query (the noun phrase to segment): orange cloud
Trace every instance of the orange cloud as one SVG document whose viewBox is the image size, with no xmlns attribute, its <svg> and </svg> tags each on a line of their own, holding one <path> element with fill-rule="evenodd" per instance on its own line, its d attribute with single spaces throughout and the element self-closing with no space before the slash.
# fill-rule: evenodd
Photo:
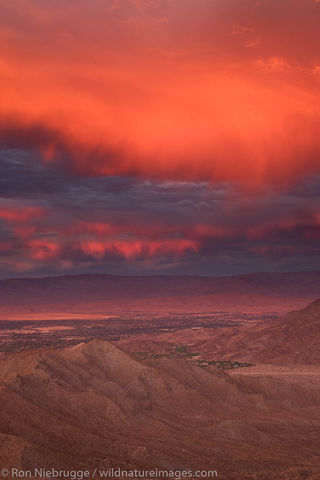
<svg viewBox="0 0 320 480">
<path fill-rule="evenodd" d="M 47 161 L 57 161 L 82 173 L 93 175 L 133 175 L 163 179 L 222 181 L 228 180 L 260 185 L 265 183 L 294 181 L 304 175 L 320 172 L 320 85 L 315 72 L 320 61 L 318 49 L 320 9 L 313 0 L 279 0 L 277 10 L 272 2 L 258 3 L 254 0 L 242 2 L 209 1 L 195 2 L 165 1 L 161 2 L 85 0 L 65 3 L 33 0 L 8 3 L 0 0 L 3 18 L 0 28 L 1 49 L 0 86 L 2 93 L 0 116 L 2 141 L 7 145 L 19 145 L 38 149 Z M 296 14 L 291 12 L 293 1 Z"/>
</svg>

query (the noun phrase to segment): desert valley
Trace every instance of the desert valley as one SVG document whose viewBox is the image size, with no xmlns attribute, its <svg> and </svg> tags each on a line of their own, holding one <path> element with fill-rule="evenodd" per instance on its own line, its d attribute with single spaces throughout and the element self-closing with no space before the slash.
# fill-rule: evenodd
<svg viewBox="0 0 320 480">
<path fill-rule="evenodd" d="M 320 470 L 320 322 L 320 301 L 315 294 L 319 289 L 320 275 L 316 272 L 300 274 L 278 275 L 276 289 L 273 285 L 276 276 L 230 277 L 220 282 L 215 279 L 177 279 L 173 289 L 168 278 L 140 279 L 148 288 L 124 290 L 122 283 L 129 285 L 131 278 L 89 277 L 66 277 L 38 280 L 10 280 L 1 282 L 2 313 L 1 330 L 0 463 L 11 473 L 13 468 L 31 472 L 35 467 L 103 471 L 114 467 L 147 471 L 157 468 L 172 471 L 215 471 L 222 480 L 280 480 L 318 479 Z M 191 283 L 193 292 L 181 303 L 179 294 Z M 231 290 L 229 305 L 223 284 L 241 285 Z M 293 307 L 306 307 L 290 313 L 284 313 L 290 301 Z M 77 306 L 77 293 L 82 299 Z M 248 293 L 250 299 L 241 303 Z M 153 308 L 146 309 L 149 300 Z M 48 305 L 55 307 L 50 314 Z M 95 283 L 91 291 L 86 287 Z M 186 311 L 192 303 L 191 313 Z"/>
</svg>

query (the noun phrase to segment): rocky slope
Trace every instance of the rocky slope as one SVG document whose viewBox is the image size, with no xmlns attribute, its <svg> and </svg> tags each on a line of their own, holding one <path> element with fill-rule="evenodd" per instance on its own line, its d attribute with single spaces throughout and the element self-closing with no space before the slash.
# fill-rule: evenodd
<svg viewBox="0 0 320 480">
<path fill-rule="evenodd" d="M 279 472 L 296 471 L 308 462 L 312 476 L 318 464 L 320 425 L 315 413 L 320 401 L 319 391 L 309 395 L 309 401 L 301 405 L 291 389 L 285 385 L 258 386 L 236 379 L 214 368 L 204 370 L 180 359 L 174 360 L 159 359 L 141 363 L 108 342 L 95 341 L 62 350 L 48 350 L 28 351 L 0 356 L 0 464 L 5 468 L 18 467 L 29 470 L 37 466 L 63 468 L 105 468 L 109 467 L 187 469 L 218 469 L 221 479 L 248 478 L 280 479 Z"/>
</svg>

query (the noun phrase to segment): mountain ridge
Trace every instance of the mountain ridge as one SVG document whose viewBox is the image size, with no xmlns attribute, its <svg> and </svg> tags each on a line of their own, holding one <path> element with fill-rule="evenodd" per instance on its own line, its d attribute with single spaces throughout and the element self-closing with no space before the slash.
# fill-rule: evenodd
<svg viewBox="0 0 320 480">
<path fill-rule="evenodd" d="M 318 297 L 320 292 L 320 272 L 298 272 L 296 273 L 264 273 L 225 277 L 175 276 L 117 276 L 100 274 L 96 275 L 78 275 L 25 279 L 26 278 L 0 280 L 0 314 L 3 318 L 10 312 L 56 311 L 65 312 L 90 312 L 103 313 L 115 311 L 179 311 L 188 312 L 197 311 L 249 311 L 253 309 L 264 311 L 280 311 L 285 312 L 300 308 Z"/>
<path fill-rule="evenodd" d="M 317 467 L 312 455 L 318 445 L 319 421 L 314 419 L 314 408 L 320 402 L 319 392 L 314 392 L 302 410 L 300 400 L 309 392 L 299 387 L 292 388 L 287 382 L 263 382 L 253 386 L 246 379 L 234 378 L 214 367 L 204 370 L 183 359 L 153 361 L 149 364 L 137 360 L 114 345 L 102 340 L 93 341 L 58 350 L 46 349 L 7 354 L 0 357 L 0 463 L 9 469 L 13 467 L 30 470 L 39 465 L 48 469 L 105 469 L 115 467 L 142 469 L 159 468 L 172 470 L 191 469 L 216 469 L 224 480 L 255 478 L 279 479 L 279 472 L 288 472 L 288 461 L 292 479 L 301 478 L 292 475 L 292 466 L 299 474 L 299 467 L 306 462 Z"/>
</svg>

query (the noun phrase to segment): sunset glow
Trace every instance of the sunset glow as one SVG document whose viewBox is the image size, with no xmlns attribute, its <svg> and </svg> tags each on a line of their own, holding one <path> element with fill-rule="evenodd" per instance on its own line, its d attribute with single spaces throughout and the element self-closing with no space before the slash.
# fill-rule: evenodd
<svg viewBox="0 0 320 480">
<path fill-rule="evenodd" d="M 1 149 L 0 252 L 4 274 L 104 268 L 119 272 L 152 271 L 181 271 L 189 273 L 222 273 L 225 265 L 227 273 L 257 269 L 301 269 L 303 264 L 320 266 L 319 236 L 320 114 L 320 3 L 314 0 L 204 0 L 200 2 L 171 0 L 76 0 L 50 2 L 46 0 L 0 0 L 0 142 Z"/>
</svg>

